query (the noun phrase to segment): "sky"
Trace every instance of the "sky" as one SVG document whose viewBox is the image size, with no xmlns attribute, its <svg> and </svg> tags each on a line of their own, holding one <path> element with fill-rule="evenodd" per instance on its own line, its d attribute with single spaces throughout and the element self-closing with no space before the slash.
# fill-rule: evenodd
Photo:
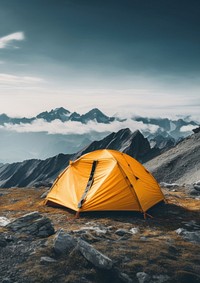
<svg viewBox="0 0 200 283">
<path fill-rule="evenodd" d="M 191 115 L 192 119 L 200 120 L 199 114 L 200 104 L 200 0 L 194 0 L 99 0 L 0 0 L 0 113 L 6 113 L 11 116 L 32 116 L 41 112 L 62 106 L 69 110 L 83 113 L 96 106 L 108 115 L 118 113 L 122 116 L 135 115 L 165 117 Z"/>
</svg>

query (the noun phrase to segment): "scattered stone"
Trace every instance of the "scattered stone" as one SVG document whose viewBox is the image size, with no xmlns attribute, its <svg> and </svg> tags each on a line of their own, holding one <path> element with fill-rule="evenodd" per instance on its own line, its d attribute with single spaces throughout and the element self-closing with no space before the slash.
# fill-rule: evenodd
<svg viewBox="0 0 200 283">
<path fill-rule="evenodd" d="M 157 283 L 161 283 L 168 282 L 170 278 L 168 275 L 154 275 L 153 278 L 153 282 Z"/>
<path fill-rule="evenodd" d="M 131 227 L 130 231 L 133 235 L 137 234 L 139 231 L 140 230 L 136 227 L 132 228 Z"/>
<path fill-rule="evenodd" d="M 7 244 L 7 242 L 3 234 L 0 234 L 0 247 L 5 247 Z"/>
<path fill-rule="evenodd" d="M 200 228 L 200 224 L 197 224 L 196 221 L 192 220 L 188 222 L 181 222 L 185 224 L 185 226 L 189 227 L 191 229 L 195 230 L 199 230 Z"/>
<path fill-rule="evenodd" d="M 72 236 L 66 233 L 65 233 L 63 229 L 60 229 L 56 235 L 54 239 L 54 241 L 53 248 L 56 254 L 64 254 L 68 252 L 74 248 L 76 246 L 77 242 Z"/>
<path fill-rule="evenodd" d="M 0 217 L 0 227 L 4 227 L 10 223 L 10 220 L 8 218 L 4 217 Z"/>
<path fill-rule="evenodd" d="M 182 238 L 190 242 L 195 243 L 200 243 L 200 230 L 196 231 L 191 231 L 193 232 L 187 231 L 187 230 L 183 228 L 180 228 L 176 230 L 176 233 L 181 236 L 182 236 Z"/>
<path fill-rule="evenodd" d="M 110 270 L 113 266 L 113 261 L 109 258 L 94 248 L 94 247 L 83 240 L 79 239 L 78 242 L 78 248 L 82 255 L 91 263 L 96 267 L 101 269 Z"/>
<path fill-rule="evenodd" d="M 28 234 L 32 236 L 39 237 L 47 237 L 55 233 L 54 228 L 49 218 L 43 216 L 37 212 L 32 212 L 16 219 L 8 224 L 6 227 L 10 229 L 14 232 L 16 232 Z"/>
<path fill-rule="evenodd" d="M 194 184 L 194 186 L 193 186 L 195 190 L 199 191 L 200 193 L 200 185 Z"/>
<path fill-rule="evenodd" d="M 143 241 L 147 241 L 147 237 L 143 236 L 139 238 L 141 239 L 139 240 Z"/>
<path fill-rule="evenodd" d="M 160 185 L 161 187 L 170 189 L 174 189 L 179 187 L 180 186 L 176 183 L 171 183 L 161 182 Z"/>
<path fill-rule="evenodd" d="M 11 279 L 6 277 L 4 278 L 3 278 L 1 282 L 4 283 L 11 283 L 13 281 L 9 280 Z"/>
<path fill-rule="evenodd" d="M 115 234 L 119 236 L 124 236 L 125 234 L 129 234 L 130 232 L 128 230 L 124 229 L 120 229 L 116 230 Z"/>
<path fill-rule="evenodd" d="M 199 283 L 200 281 L 200 276 L 192 272 L 190 272 L 183 270 L 181 270 L 176 273 L 175 278 L 173 278 L 175 282 L 190 283 L 188 282 L 195 283 Z"/>
<path fill-rule="evenodd" d="M 151 277 L 146 273 L 144 272 L 139 272 L 135 274 L 137 275 L 136 276 L 138 279 L 139 283 L 146 283 L 150 282 Z"/>
<path fill-rule="evenodd" d="M 92 235 L 91 233 L 87 232 L 81 235 L 81 239 L 85 240 L 86 242 L 93 243 L 101 240 L 101 238 L 98 238 Z"/>
<path fill-rule="evenodd" d="M 191 189 L 187 192 L 192 196 L 198 196 L 200 193 L 200 192 L 195 189 Z"/>
<path fill-rule="evenodd" d="M 100 235 L 105 234 L 107 233 L 107 229 L 105 227 L 101 228 L 98 226 L 88 226 L 90 227 L 84 226 L 77 230 L 75 230 L 72 232 L 80 234 L 85 233 L 88 231 L 95 232 L 95 234 L 98 236 L 102 236 Z"/>
<path fill-rule="evenodd" d="M 45 257 L 41 257 L 40 262 L 44 264 L 45 263 L 54 263 L 58 261 L 50 257 L 46 256 Z"/>
<path fill-rule="evenodd" d="M 119 273 L 118 277 L 120 280 L 120 282 L 125 283 L 133 283 L 133 281 L 127 274 L 120 272 L 122 273 Z"/>
<path fill-rule="evenodd" d="M 46 198 L 47 194 L 48 196 L 49 190 L 49 188 L 47 191 L 43 193 L 40 197 L 42 199 Z"/>
</svg>

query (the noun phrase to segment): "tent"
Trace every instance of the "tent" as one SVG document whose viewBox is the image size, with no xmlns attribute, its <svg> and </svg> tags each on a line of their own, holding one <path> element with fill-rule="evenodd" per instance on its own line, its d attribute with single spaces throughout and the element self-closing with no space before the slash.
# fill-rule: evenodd
<svg viewBox="0 0 200 283">
<path fill-rule="evenodd" d="M 145 168 L 145 167 L 133 158 L 124 153 L 113 150 L 104 149 L 102 150 L 97 150 L 86 154 L 74 161 L 70 161 L 69 166 L 58 176 L 46 198 L 46 203 L 54 203 L 71 209 L 78 212 L 95 211 L 140 211 L 144 213 L 150 208 L 165 198 L 157 182 L 154 178 Z"/>
</svg>

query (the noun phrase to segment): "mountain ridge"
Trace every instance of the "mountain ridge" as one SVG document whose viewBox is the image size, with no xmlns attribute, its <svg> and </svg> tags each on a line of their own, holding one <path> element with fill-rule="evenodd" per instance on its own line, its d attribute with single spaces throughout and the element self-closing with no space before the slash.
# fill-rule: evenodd
<svg viewBox="0 0 200 283">
<path fill-rule="evenodd" d="M 75 160 L 80 156 L 88 152 L 99 149 L 104 148 L 114 149 L 120 151 L 127 153 L 141 162 L 145 161 L 159 153 L 159 150 L 151 149 L 148 140 L 138 131 L 133 133 L 128 129 L 123 129 L 116 133 L 112 133 L 102 140 L 93 142 L 82 150 L 76 153 L 72 154 L 59 154 L 53 157 L 44 160 L 36 159 L 27 160 L 11 164 L 7 164 L 0 166 L 0 187 L 12 187 L 14 186 L 19 187 L 48 185 L 51 184 L 58 174 L 69 164 L 69 160 Z"/>
<path fill-rule="evenodd" d="M 94 108 L 82 115 L 76 112 L 71 112 L 63 107 L 42 112 L 31 118 L 12 118 L 5 114 L 0 114 L 0 162 L 4 163 L 9 162 L 21 161 L 34 158 L 41 159 L 47 158 L 62 153 L 71 154 L 79 150 L 93 141 L 101 139 L 114 131 L 128 127 L 134 132 L 138 128 L 150 143 L 151 148 L 158 148 L 163 151 L 176 145 L 176 143 L 190 134 L 198 125 L 196 122 L 183 119 L 173 120 L 166 118 L 148 118 L 136 116 L 128 119 L 126 118 L 123 119 L 116 116 L 109 117 L 97 108 Z"/>
</svg>

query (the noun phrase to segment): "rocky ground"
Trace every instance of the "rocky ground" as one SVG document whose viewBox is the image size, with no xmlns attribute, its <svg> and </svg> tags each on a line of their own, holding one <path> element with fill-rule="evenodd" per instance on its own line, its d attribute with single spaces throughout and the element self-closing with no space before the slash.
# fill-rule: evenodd
<svg viewBox="0 0 200 283">
<path fill-rule="evenodd" d="M 174 282 L 200 282 L 200 199 L 198 190 L 194 191 L 194 188 L 182 187 L 164 184 L 163 191 L 169 204 L 159 204 L 148 212 L 153 218 L 144 219 L 140 213 L 95 212 L 82 214 L 79 219 L 73 219 L 73 213 L 65 209 L 42 205 L 44 200 L 40 196 L 47 190 L 43 188 L 20 188 L 0 189 L 0 282 L 5 283 L 14 282 L 18 283 L 47 282 L 127 282 L 151 283 Z"/>
</svg>

